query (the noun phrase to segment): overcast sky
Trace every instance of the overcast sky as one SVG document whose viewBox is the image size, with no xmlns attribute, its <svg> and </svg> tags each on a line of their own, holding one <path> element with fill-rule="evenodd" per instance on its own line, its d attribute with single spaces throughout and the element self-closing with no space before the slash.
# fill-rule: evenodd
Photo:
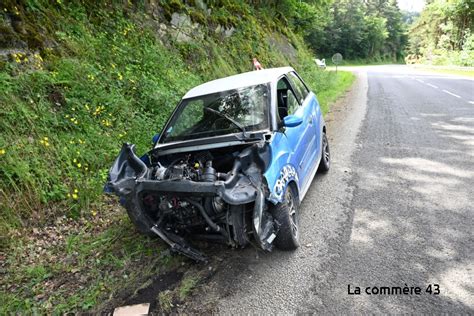
<svg viewBox="0 0 474 316">
<path fill-rule="evenodd" d="M 400 9 L 408 11 L 415 11 L 420 12 L 423 8 L 425 3 L 424 0 L 397 0 L 399 5 Z"/>
</svg>

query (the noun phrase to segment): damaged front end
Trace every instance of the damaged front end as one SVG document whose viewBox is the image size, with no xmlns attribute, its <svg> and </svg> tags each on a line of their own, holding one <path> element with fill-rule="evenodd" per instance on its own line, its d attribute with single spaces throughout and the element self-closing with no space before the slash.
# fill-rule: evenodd
<svg viewBox="0 0 474 316">
<path fill-rule="evenodd" d="M 210 240 L 223 242 L 234 247 L 245 247 L 253 238 L 259 247 L 265 250 L 271 250 L 273 241 L 277 234 L 279 225 L 267 208 L 267 199 L 269 192 L 263 174 L 269 163 L 271 154 L 268 144 L 262 141 L 250 143 L 234 144 L 202 151 L 181 151 L 165 154 L 156 148 L 140 159 L 135 153 L 134 145 L 124 144 L 120 153 L 110 170 L 109 179 L 104 190 L 119 196 L 132 221 L 142 233 L 157 235 L 170 245 L 171 249 L 198 261 L 206 261 L 206 257 L 187 242 L 194 240 Z"/>
</svg>

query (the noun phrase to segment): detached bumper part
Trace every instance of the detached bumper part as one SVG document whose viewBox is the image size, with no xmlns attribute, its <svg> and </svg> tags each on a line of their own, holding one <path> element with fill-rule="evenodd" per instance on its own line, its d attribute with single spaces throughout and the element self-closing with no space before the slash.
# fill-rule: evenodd
<svg viewBox="0 0 474 316">
<path fill-rule="evenodd" d="M 155 224 L 150 230 L 157 235 L 170 246 L 172 251 L 180 253 L 196 261 L 201 262 L 207 263 L 208 259 L 200 252 L 188 245 L 184 239 L 176 235 L 162 230 Z"/>
</svg>

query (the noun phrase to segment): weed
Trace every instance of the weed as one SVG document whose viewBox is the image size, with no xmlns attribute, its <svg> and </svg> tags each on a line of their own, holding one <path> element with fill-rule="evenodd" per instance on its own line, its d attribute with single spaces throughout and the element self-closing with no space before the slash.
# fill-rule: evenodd
<svg viewBox="0 0 474 316">
<path fill-rule="evenodd" d="M 174 305 L 173 304 L 173 300 L 174 296 L 172 291 L 168 290 L 167 290 L 159 293 L 158 298 L 159 305 L 163 312 L 168 313 L 169 313 Z"/>
<path fill-rule="evenodd" d="M 195 274 L 188 274 L 184 276 L 178 289 L 178 297 L 180 301 L 184 301 L 192 291 L 195 287 L 201 280 L 200 276 Z"/>
</svg>

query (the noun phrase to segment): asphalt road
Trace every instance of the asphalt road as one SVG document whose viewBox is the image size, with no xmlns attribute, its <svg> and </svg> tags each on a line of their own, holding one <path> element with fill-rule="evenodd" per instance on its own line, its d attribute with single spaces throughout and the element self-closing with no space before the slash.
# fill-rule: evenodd
<svg viewBox="0 0 474 316">
<path fill-rule="evenodd" d="M 378 66 L 357 69 L 358 79 L 346 98 L 335 106 L 327 118 L 332 154 L 332 170 L 326 175 L 317 175 L 301 207 L 301 231 L 302 247 L 294 252 L 260 253 L 251 248 L 223 253 L 215 275 L 187 309 L 191 312 L 208 308 L 216 312 L 226 314 L 245 313 L 270 314 L 319 313 L 474 313 L 474 85 L 473 80 L 453 76 L 420 72 L 405 66 Z M 379 287 L 420 288 L 420 294 L 378 295 Z M 361 295 L 349 294 L 348 285 L 352 294 L 359 286 Z M 431 283 L 431 293 L 425 292 Z"/>
</svg>

